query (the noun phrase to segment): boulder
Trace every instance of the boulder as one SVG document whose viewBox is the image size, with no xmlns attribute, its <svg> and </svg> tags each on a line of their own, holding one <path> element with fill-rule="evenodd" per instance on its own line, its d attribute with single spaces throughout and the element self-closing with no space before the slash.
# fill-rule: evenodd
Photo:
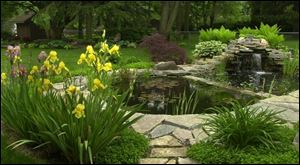
<svg viewBox="0 0 300 165">
<path fill-rule="evenodd" d="M 166 62 L 161 62 L 157 63 L 154 67 L 155 70 L 178 70 L 178 68 L 175 62 L 173 61 L 168 61 Z"/>
</svg>

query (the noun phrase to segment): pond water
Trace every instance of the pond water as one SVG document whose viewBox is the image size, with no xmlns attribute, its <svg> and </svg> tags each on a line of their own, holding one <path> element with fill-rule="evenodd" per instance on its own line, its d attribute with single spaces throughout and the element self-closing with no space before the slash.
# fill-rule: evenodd
<svg viewBox="0 0 300 165">
<path fill-rule="evenodd" d="M 220 73 L 213 76 L 206 77 L 207 79 L 211 79 L 215 81 L 221 81 L 232 86 L 249 89 L 255 92 L 259 92 L 262 91 L 266 93 L 271 93 L 275 95 L 284 95 L 295 90 L 299 89 L 299 76 L 291 78 L 284 77 L 282 74 L 273 72 L 255 71 L 256 72 L 250 71 L 248 72 L 225 73 Z"/>
<path fill-rule="evenodd" d="M 182 78 L 174 77 L 151 77 L 149 78 L 140 78 L 136 80 L 132 96 L 129 101 L 128 105 L 132 105 L 144 103 L 143 108 L 143 113 L 156 114 L 170 114 L 174 115 L 181 114 L 188 114 L 193 113 L 197 114 L 202 113 L 211 113 L 211 110 L 206 109 L 216 106 L 231 106 L 227 103 L 231 100 L 236 100 L 242 104 L 245 104 L 252 100 L 255 102 L 259 100 L 259 98 L 243 94 L 238 93 L 225 89 L 201 83 L 192 82 Z M 185 112 L 180 112 L 176 111 L 176 107 L 179 101 L 183 99 L 182 96 L 184 92 L 188 98 L 192 93 L 198 91 L 190 98 L 194 99 L 197 98 L 197 101 L 192 99 L 192 105 L 196 104 L 194 113 L 188 110 Z M 118 83 L 119 89 L 128 89 L 129 83 L 125 81 Z M 183 110 L 185 108 L 178 108 Z"/>
</svg>

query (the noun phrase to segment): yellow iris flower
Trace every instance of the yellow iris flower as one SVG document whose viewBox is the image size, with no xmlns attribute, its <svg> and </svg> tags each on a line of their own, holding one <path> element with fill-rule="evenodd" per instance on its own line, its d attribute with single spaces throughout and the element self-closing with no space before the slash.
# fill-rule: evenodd
<svg viewBox="0 0 300 165">
<path fill-rule="evenodd" d="M 90 54 L 88 55 L 89 63 L 95 62 L 96 60 L 96 56 L 94 54 Z"/>
<path fill-rule="evenodd" d="M 93 84 L 93 85 L 92 91 L 94 91 L 98 89 L 105 89 L 106 88 L 101 82 L 99 79 L 94 79 Z"/>
<path fill-rule="evenodd" d="M 109 63 L 105 63 L 104 67 L 103 65 L 103 69 L 104 71 L 108 71 L 112 70 L 112 65 L 109 61 Z"/>
<path fill-rule="evenodd" d="M 58 68 L 55 70 L 56 74 L 60 74 L 62 70 L 67 70 L 65 71 L 69 72 L 69 70 L 65 65 L 63 61 L 62 60 L 59 64 Z"/>
<path fill-rule="evenodd" d="M 31 72 L 30 70 L 30 74 L 33 74 L 39 71 L 38 67 L 37 66 L 33 66 Z"/>
<path fill-rule="evenodd" d="M 86 54 L 82 53 L 80 56 L 80 58 L 77 62 L 78 65 L 82 64 L 83 61 L 86 61 L 87 63 Z"/>
<path fill-rule="evenodd" d="M 106 32 L 105 28 L 103 31 L 102 38 L 105 38 Z"/>
<path fill-rule="evenodd" d="M 119 46 L 115 45 L 113 45 L 113 46 L 109 51 L 110 54 L 112 55 L 116 54 L 119 55 Z"/>
<path fill-rule="evenodd" d="M 1 73 L 1 84 L 5 84 L 5 82 L 7 78 L 7 77 L 6 73 Z"/>
<path fill-rule="evenodd" d="M 72 85 L 70 85 L 66 91 L 69 95 L 76 94 L 78 91 L 79 93 L 79 90 L 76 86 Z"/>
<path fill-rule="evenodd" d="M 94 51 L 92 46 L 90 45 L 89 44 L 86 48 L 87 52 L 90 54 L 94 54 Z"/>
<path fill-rule="evenodd" d="M 109 47 L 107 43 L 105 42 L 101 42 L 101 47 L 100 52 L 107 53 L 109 53 L 110 49 L 109 51 Z"/>
<path fill-rule="evenodd" d="M 50 51 L 50 53 L 47 59 L 47 60 L 51 59 L 49 60 L 53 63 L 59 60 L 57 57 L 57 52 L 55 51 Z"/>
<path fill-rule="evenodd" d="M 75 117 L 78 119 L 82 117 L 85 117 L 85 113 L 84 109 L 85 111 L 85 106 L 82 104 L 78 104 L 74 110 L 73 109 L 72 114 L 75 114 Z"/>
<path fill-rule="evenodd" d="M 44 79 L 43 83 L 43 87 L 45 91 L 47 91 L 51 88 L 49 87 L 52 87 L 52 84 L 50 80 L 48 79 Z"/>
<path fill-rule="evenodd" d="M 49 61 L 47 60 L 45 60 L 44 63 L 45 69 L 46 67 L 48 71 L 51 67 L 51 65 Z"/>
<path fill-rule="evenodd" d="M 28 75 L 28 78 L 27 83 L 33 82 L 33 76 L 32 75 Z"/>
</svg>

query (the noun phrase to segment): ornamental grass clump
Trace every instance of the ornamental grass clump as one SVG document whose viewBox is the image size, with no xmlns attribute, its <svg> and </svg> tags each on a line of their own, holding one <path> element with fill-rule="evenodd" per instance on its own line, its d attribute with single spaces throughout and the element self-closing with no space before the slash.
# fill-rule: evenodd
<svg viewBox="0 0 300 165">
<path fill-rule="evenodd" d="M 274 145 L 280 136 L 279 133 L 280 124 L 283 124 L 283 122 L 275 116 L 282 111 L 275 111 L 268 109 L 264 109 L 260 107 L 256 108 L 252 108 L 249 106 L 244 107 L 236 101 L 232 101 L 232 108 L 223 107 L 216 107 L 210 108 L 219 114 L 214 116 L 210 119 L 206 125 L 207 129 L 206 128 L 207 132 L 212 132 L 211 137 L 212 142 L 223 145 L 230 148 L 246 148 L 250 146 L 262 145 L 269 148 L 274 147 Z"/>
<path fill-rule="evenodd" d="M 1 119 L 5 125 L 15 131 L 18 136 L 19 140 L 8 146 L 14 148 L 24 144 L 27 144 L 35 149 L 49 148 L 54 151 L 58 151 L 69 163 L 94 163 L 95 156 L 112 142 L 116 138 L 121 135 L 122 131 L 127 128 L 136 121 L 140 117 L 129 119 L 134 113 L 140 109 L 140 106 L 126 106 L 129 90 L 120 95 L 117 90 L 110 87 L 111 77 L 109 77 L 107 72 L 112 70 L 112 65 L 108 60 L 110 56 L 119 54 L 119 48 L 116 44 L 110 48 L 104 41 L 99 52 L 94 51 L 93 46 L 87 46 L 86 52 L 81 55 L 77 64 L 87 64 L 91 69 L 88 88 L 91 93 L 86 95 L 70 81 L 63 90 L 59 92 L 53 89 L 53 85 L 51 79 L 58 75 L 70 76 L 70 71 L 60 59 L 55 51 L 51 51 L 41 67 L 33 66 L 26 79 L 8 77 L 5 72 L 1 74 Z M 105 37 L 105 32 L 103 38 Z"/>
</svg>

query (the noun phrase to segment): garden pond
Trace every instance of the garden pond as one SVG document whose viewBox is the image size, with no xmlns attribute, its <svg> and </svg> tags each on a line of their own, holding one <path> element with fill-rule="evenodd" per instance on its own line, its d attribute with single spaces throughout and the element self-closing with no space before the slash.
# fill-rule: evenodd
<svg viewBox="0 0 300 165">
<path fill-rule="evenodd" d="M 257 102 L 260 98 L 258 96 L 254 96 L 240 93 L 226 89 L 210 85 L 204 83 L 196 82 L 179 77 L 149 77 L 147 78 L 138 78 L 135 80 L 133 92 L 131 97 L 129 100 L 128 105 L 134 105 L 143 103 L 143 109 L 142 113 L 155 114 L 172 114 L 170 115 L 187 114 L 212 113 L 212 111 L 208 109 L 217 106 L 223 106 L 230 107 L 229 101 L 236 100 L 242 104 L 245 104 L 249 102 L 253 103 Z M 186 100 L 194 93 L 195 92 L 191 98 L 193 99 L 197 98 L 198 102 L 196 106 L 195 111 L 192 112 L 188 110 L 184 112 L 178 112 L 175 110 L 178 105 L 179 101 Z M 123 80 L 114 85 L 120 89 L 129 89 L 129 81 Z M 186 96 L 185 98 L 182 96 Z"/>
</svg>

